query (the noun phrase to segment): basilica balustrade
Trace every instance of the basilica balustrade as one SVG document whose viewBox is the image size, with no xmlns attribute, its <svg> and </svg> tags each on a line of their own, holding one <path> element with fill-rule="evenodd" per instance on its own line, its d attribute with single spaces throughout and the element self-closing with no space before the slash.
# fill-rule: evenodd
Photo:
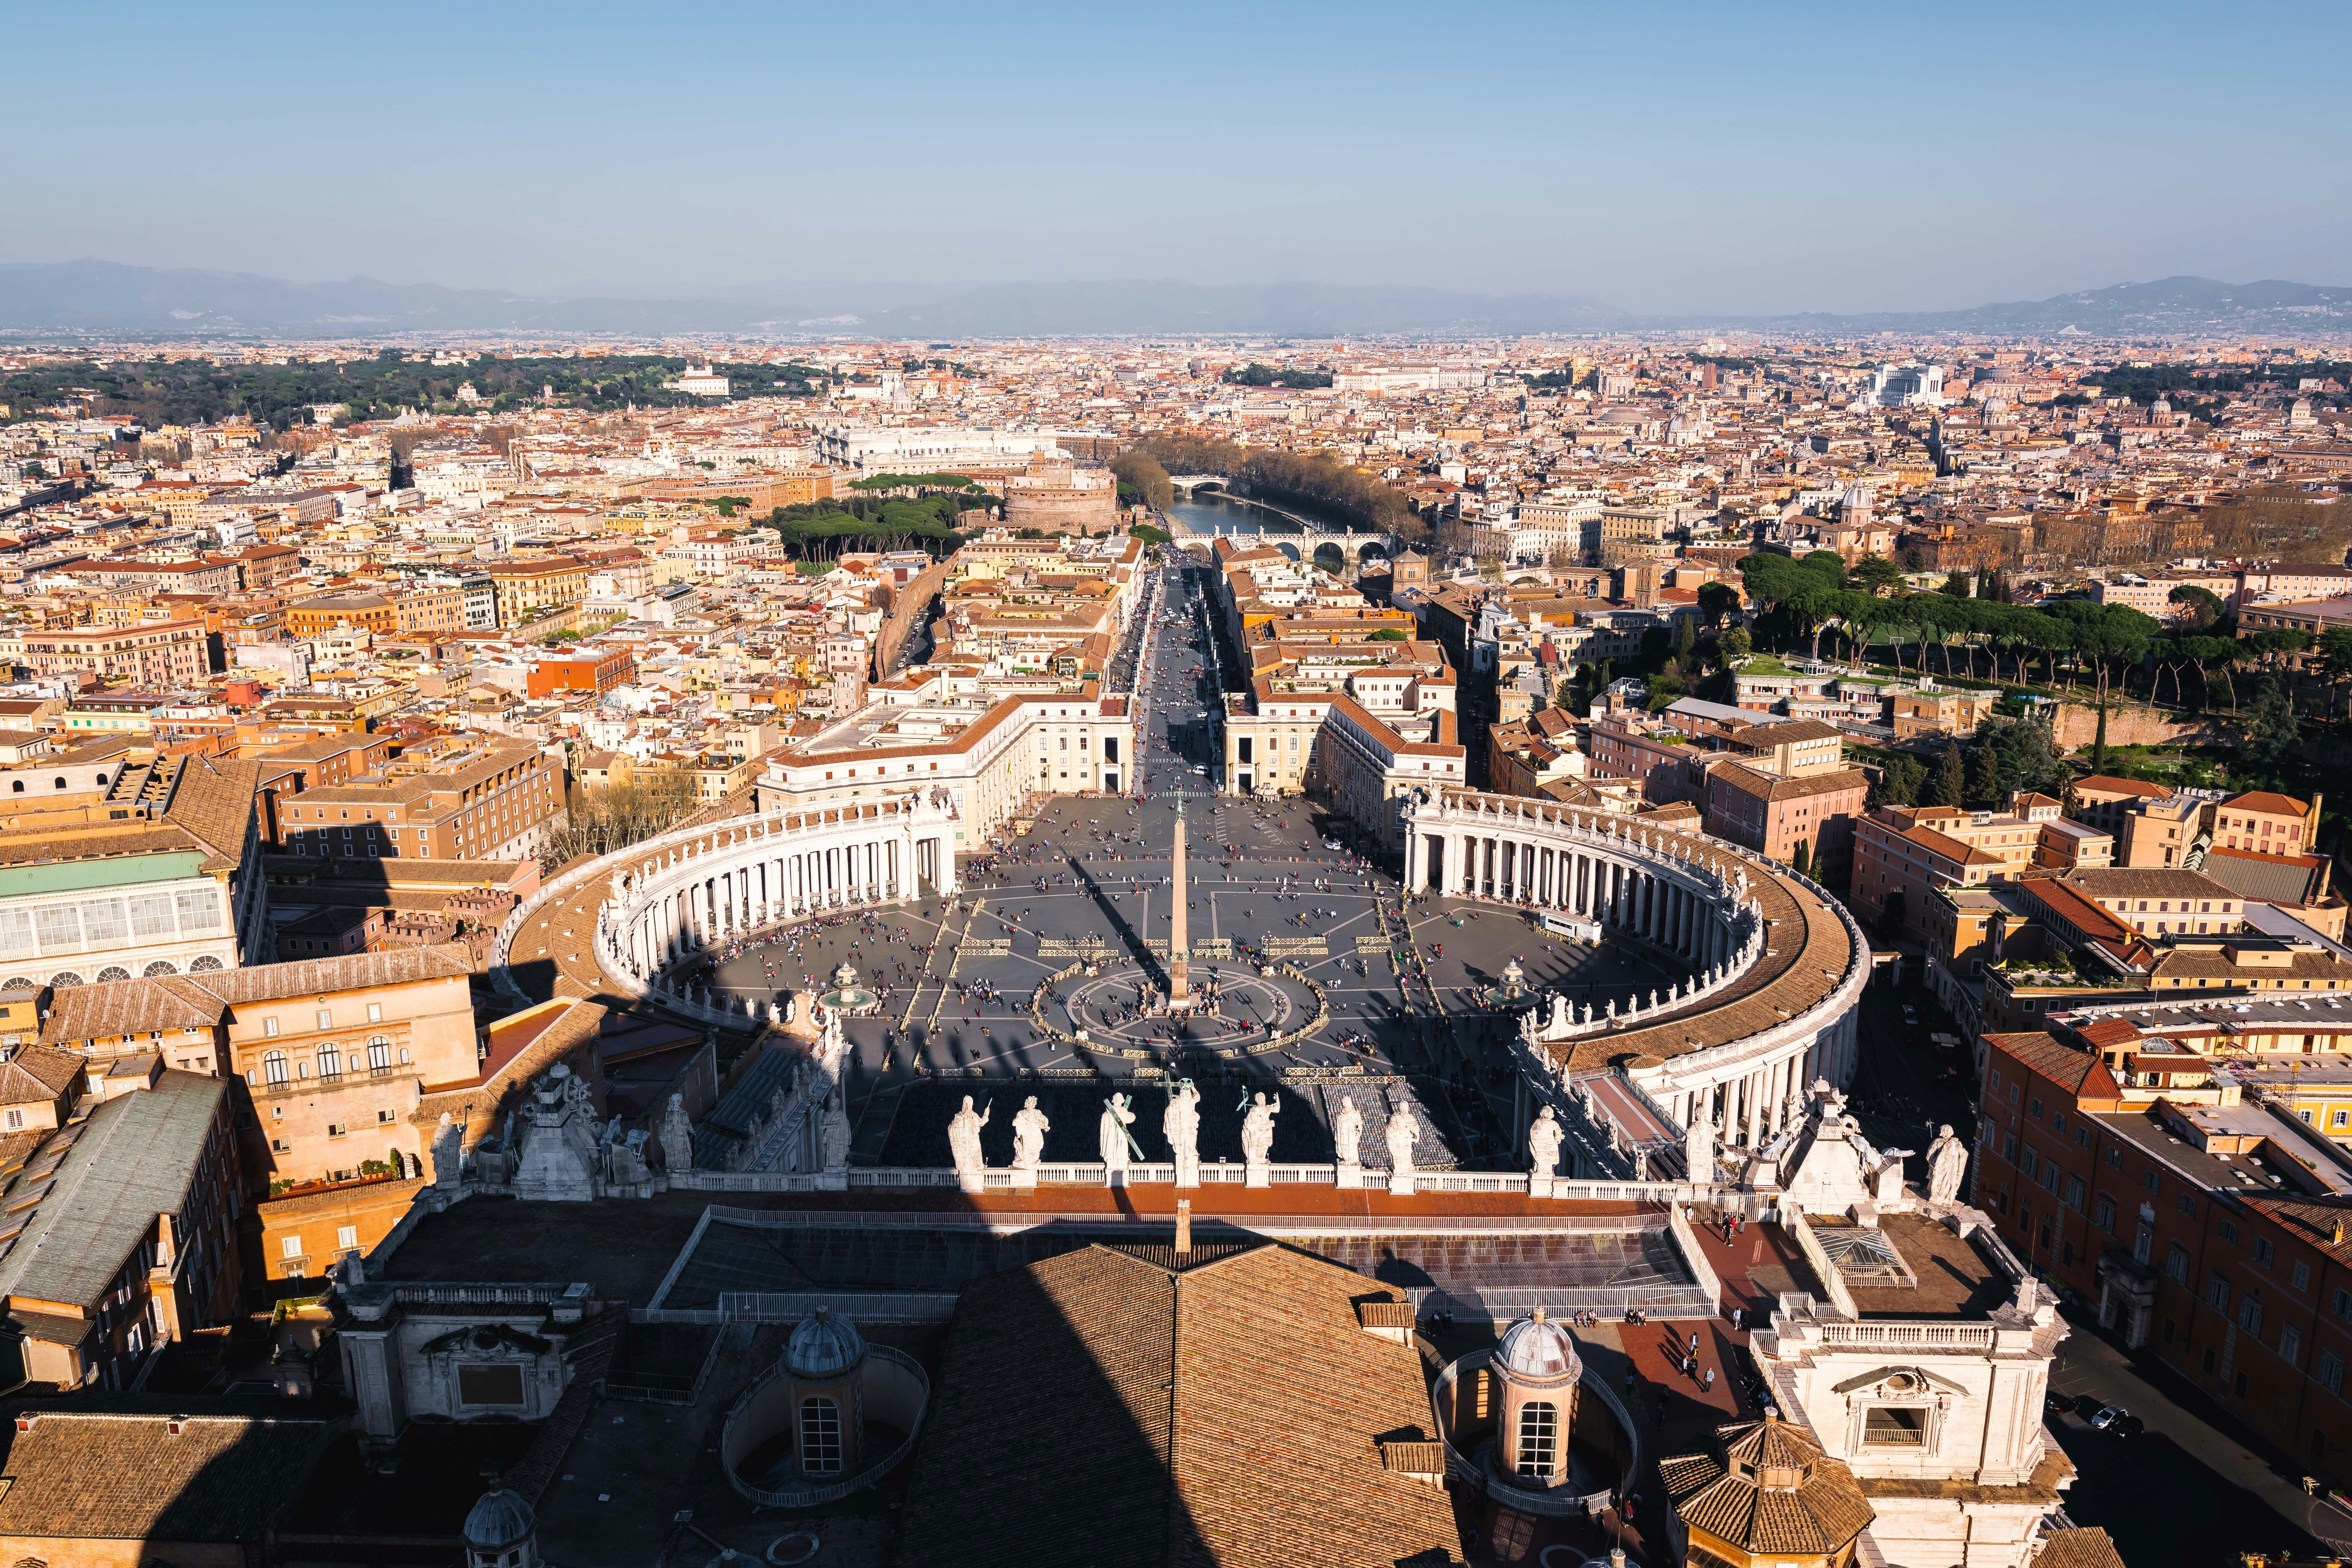
<svg viewBox="0 0 2352 1568">
<path fill-rule="evenodd" d="M 950 795 L 935 790 L 864 805 L 768 814 L 669 831 L 579 866 L 552 879 L 507 918 L 491 947 L 490 964 L 503 989 L 519 996 L 510 971 L 517 938 L 550 910 L 586 893 L 599 898 L 592 943 L 606 985 L 705 1021 L 740 1020 L 734 1004 L 678 982 L 669 971 L 707 949 L 811 917 L 959 891 L 953 849 L 958 816 Z"/>
<path fill-rule="evenodd" d="M 1548 1022 L 1539 1011 L 1522 1047 L 1522 1067 L 1538 1098 L 1568 1112 L 1580 1104 L 1570 1087 L 1585 1077 L 1618 1075 L 1676 1130 L 1708 1121 L 1728 1143 L 1759 1144 L 1797 1115 L 1804 1089 L 1818 1078 L 1844 1086 L 1855 1068 L 1857 1003 L 1870 973 L 1870 949 L 1856 921 L 1824 889 L 1779 865 L 1694 830 L 1520 796 L 1439 788 L 1416 792 L 1403 804 L 1408 889 L 1454 898 L 1489 899 L 1532 911 L 1590 920 L 1686 975 L 1643 997 L 1578 1012 L 1555 999 Z"/>
</svg>

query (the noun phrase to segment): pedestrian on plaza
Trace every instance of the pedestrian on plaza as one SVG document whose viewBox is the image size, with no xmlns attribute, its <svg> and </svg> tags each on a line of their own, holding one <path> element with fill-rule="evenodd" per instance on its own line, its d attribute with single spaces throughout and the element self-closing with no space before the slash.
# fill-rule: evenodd
<svg viewBox="0 0 2352 1568">
<path fill-rule="evenodd" d="M 1695 1331 L 1690 1334 L 1688 1343 L 1690 1354 L 1696 1356 L 1699 1345 L 1699 1335 Z"/>
<path fill-rule="evenodd" d="M 1703 1388 L 1706 1392 L 1711 1393 L 1716 1382 L 1716 1370 L 1710 1367 L 1705 1373 Z"/>
<path fill-rule="evenodd" d="M 1744 1309 L 1735 1307 L 1731 1314 L 1732 1321 L 1735 1331 L 1740 1331 L 1743 1326 Z"/>
</svg>

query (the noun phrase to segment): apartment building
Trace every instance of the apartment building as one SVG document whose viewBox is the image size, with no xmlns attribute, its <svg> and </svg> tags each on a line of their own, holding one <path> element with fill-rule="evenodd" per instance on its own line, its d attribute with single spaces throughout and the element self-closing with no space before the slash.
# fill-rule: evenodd
<svg viewBox="0 0 2352 1568">
<path fill-rule="evenodd" d="M 2083 1032 L 2053 1030 L 1990 1037 L 1971 1192 L 2011 1248 L 2095 1307 L 2102 1321 L 2332 1487 L 2352 1486 L 2352 1405 L 2343 1387 L 2352 1352 L 2352 1158 L 2283 1107 L 2229 1089 L 2200 1104 L 2122 1085 Z"/>
<path fill-rule="evenodd" d="M 229 1321 L 242 1311 L 238 1221 L 247 1205 L 247 1179 L 239 1161 L 229 1086 L 215 1077 L 165 1068 L 152 1052 L 110 1063 L 89 1114 L 42 1137 L 10 1194 L 7 1249 L 0 1255 L 0 1291 L 15 1340 L 18 1377 L 67 1388 L 130 1389 L 160 1345 Z"/>
<path fill-rule="evenodd" d="M 110 682 L 124 681 L 152 689 L 166 690 L 195 683 L 210 668 L 205 628 L 201 620 L 144 622 L 129 626 L 39 630 L 24 633 L 22 658 L 35 675 L 87 673 Z"/>
<path fill-rule="evenodd" d="M 0 866 L 9 871 L 0 891 L 0 990 L 24 990 L 153 975 L 222 971 L 271 957 L 266 880 L 259 870 L 260 826 L 257 799 L 260 763 L 207 757 L 176 756 L 121 767 L 106 788 L 122 804 L 105 807 L 110 820 L 70 824 L 47 822 L 0 834 Z"/>
<path fill-rule="evenodd" d="M 424 1094 L 476 1082 L 479 1073 L 468 951 L 451 943 L 257 965 L 233 971 L 58 989 L 41 1027 L 42 1045 L 86 1059 L 94 1077 L 125 1060 L 161 1059 L 176 1071 L 243 1080 L 237 1110 L 242 1166 L 257 1182 L 296 1184 L 415 1173 L 427 1151 L 432 1130 L 415 1121 Z M 296 1274 L 325 1271 L 306 1257 Z M 286 1259 L 272 1259 L 268 1271 L 281 1274 Z"/>
<path fill-rule="evenodd" d="M 516 860 L 538 855 L 565 809 L 562 762 L 529 742 L 446 737 L 415 746 L 369 775 L 307 791 L 280 806 L 281 833 L 288 849 L 299 858 L 415 858 L 477 860 Z"/>
<path fill-rule="evenodd" d="M 1857 822 L 1850 900 L 1860 913 L 1916 942 L 1928 939 L 1927 900 L 1935 889 L 1979 887 L 2016 877 L 2030 868 L 2055 870 L 2105 867 L 2112 862 L 2113 840 L 2106 833 L 2063 817 L 2058 801 L 2020 791 L 2007 814 L 1936 806 L 1883 806 Z"/>
<path fill-rule="evenodd" d="M 1083 682 L 1068 692 L 1004 697 L 983 710 L 955 706 L 871 707 L 826 727 L 806 742 L 770 755 L 757 779 L 755 799 L 763 812 L 881 800 L 917 791 L 944 790 L 957 812 L 956 847 L 976 848 L 1037 795 L 1051 793 L 1119 793 L 1135 779 L 1135 728 L 1126 697 L 1104 697 L 1095 682 Z"/>
<path fill-rule="evenodd" d="M 593 693 L 600 697 L 635 679 L 635 666 L 632 654 L 625 648 L 594 649 L 539 658 L 533 661 L 526 681 L 526 695 L 536 698 L 569 692 Z"/>
<path fill-rule="evenodd" d="M 533 559 L 502 559 L 490 563 L 484 571 L 494 585 L 499 627 L 522 627 L 536 613 L 555 607 L 575 605 L 585 596 L 588 568 L 580 561 L 562 555 Z"/>
</svg>

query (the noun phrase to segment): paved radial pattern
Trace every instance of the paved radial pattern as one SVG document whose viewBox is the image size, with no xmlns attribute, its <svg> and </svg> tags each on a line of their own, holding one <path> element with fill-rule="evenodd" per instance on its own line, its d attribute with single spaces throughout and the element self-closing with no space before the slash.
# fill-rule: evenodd
<svg viewBox="0 0 2352 1568">
<path fill-rule="evenodd" d="M 1465 1161 L 1512 1136 L 1512 1076 L 1501 1046 L 1513 1024 L 1486 1007 L 1507 965 L 1517 958 L 1533 988 L 1564 991 L 1577 1004 L 1628 1000 L 1672 980 L 1625 943 L 1583 948 L 1538 931 L 1524 914 L 1475 903 L 1420 898 L 1402 903 L 1395 877 L 1356 861 L 1345 826 L 1308 802 L 1218 797 L 1208 791 L 1216 740 L 1203 701 L 1211 678 L 1197 622 L 1187 638 L 1181 606 L 1156 631 L 1139 692 L 1144 798 L 1053 797 L 1038 800 L 1030 826 L 961 858 L 965 896 L 801 925 L 781 939 L 714 954 L 710 971 L 719 989 L 762 1004 L 819 984 L 845 960 L 884 995 L 877 1015 L 851 1021 L 859 1158 L 882 1148 L 906 1090 L 920 1078 L 1160 1073 L 1313 1080 L 1345 1069 L 1412 1079 L 1423 1100 L 1448 1103 Z M 1178 793 L 1186 795 L 1188 928 L 1193 973 L 1224 984 L 1218 1016 L 1184 1026 L 1120 1016 L 1164 958 L 1171 918 L 1172 830 Z M 1286 963 L 1314 981 L 1328 1000 L 1329 1020 L 1311 1036 L 1271 1048 L 1269 1039 L 1311 1021 L 1318 1009 L 1309 989 L 1279 973 Z M 1028 1010 L 1033 992 L 1051 979 L 1061 997 L 1041 1034 Z M 1063 974 L 1092 957 L 1102 973 Z"/>
</svg>

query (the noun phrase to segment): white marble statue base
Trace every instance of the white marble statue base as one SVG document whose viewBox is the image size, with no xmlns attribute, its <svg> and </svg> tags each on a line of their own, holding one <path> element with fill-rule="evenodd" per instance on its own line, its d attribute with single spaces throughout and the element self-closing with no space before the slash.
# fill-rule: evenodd
<svg viewBox="0 0 2352 1568">
<path fill-rule="evenodd" d="M 1341 1163 L 1336 1166 L 1336 1187 L 1344 1190 L 1361 1190 L 1364 1185 L 1364 1171 L 1360 1163 Z"/>
<path fill-rule="evenodd" d="M 1411 1173 L 1391 1173 L 1387 1181 L 1387 1191 L 1392 1195 L 1412 1196 L 1415 1193 L 1414 1175 Z"/>
<path fill-rule="evenodd" d="M 1038 1184 L 1038 1173 L 1035 1166 L 1025 1167 L 1015 1165 L 1010 1171 L 1012 1189 L 1015 1191 L 1034 1191 Z"/>
<path fill-rule="evenodd" d="M 1255 1163 L 1245 1164 L 1244 1188 L 1268 1188 L 1271 1184 L 1270 1165 Z"/>
</svg>

